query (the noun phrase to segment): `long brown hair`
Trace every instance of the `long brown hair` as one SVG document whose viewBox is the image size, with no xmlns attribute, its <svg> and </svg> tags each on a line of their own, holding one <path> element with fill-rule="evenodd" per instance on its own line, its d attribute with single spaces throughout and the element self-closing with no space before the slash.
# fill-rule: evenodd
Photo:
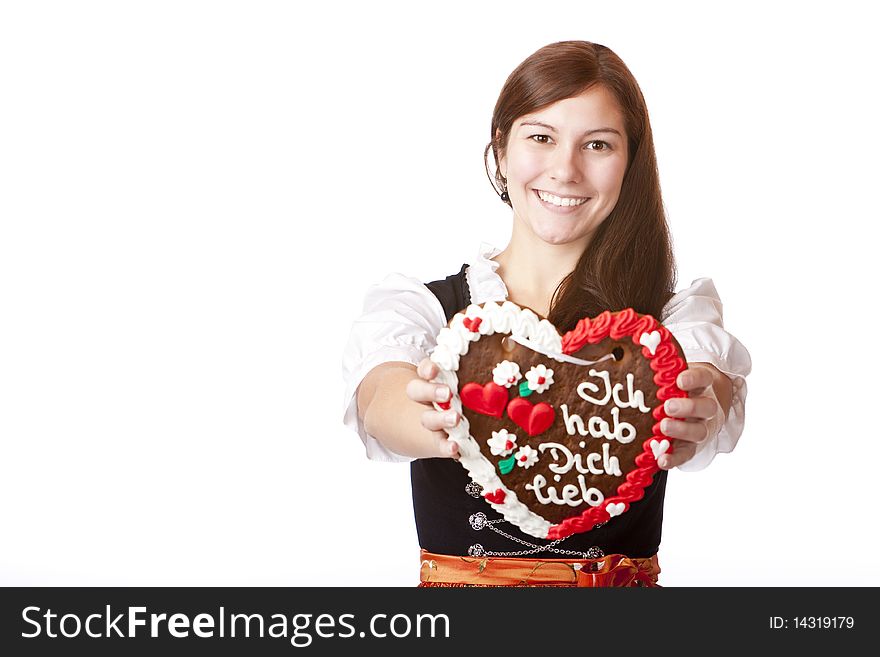
<svg viewBox="0 0 880 657">
<path fill-rule="evenodd" d="M 564 99 L 578 96 L 595 85 L 601 85 L 615 97 L 623 116 L 629 145 L 627 165 L 619 198 L 613 210 L 596 231 L 573 271 L 559 284 L 551 299 L 549 319 L 561 332 L 571 330 L 580 318 L 629 307 L 660 319 L 662 309 L 674 293 L 676 277 L 673 249 L 662 200 L 652 133 L 645 101 L 635 78 L 621 59 L 606 46 L 585 41 L 562 41 L 544 46 L 526 59 L 510 74 L 499 96 L 492 116 L 491 139 L 484 152 L 484 162 L 488 174 L 487 154 L 491 147 L 496 164 L 505 150 L 513 123 L 518 118 Z M 507 180 L 496 169 L 495 180 L 502 190 L 506 190 Z"/>
</svg>

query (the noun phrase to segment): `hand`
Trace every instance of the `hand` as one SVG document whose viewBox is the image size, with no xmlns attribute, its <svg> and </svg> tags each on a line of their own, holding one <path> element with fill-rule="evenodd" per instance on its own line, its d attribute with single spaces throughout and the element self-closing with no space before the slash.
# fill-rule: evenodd
<svg viewBox="0 0 880 657">
<path fill-rule="evenodd" d="M 431 382 L 439 373 L 439 367 L 429 358 L 425 358 L 419 364 L 416 371 L 420 378 L 413 379 L 407 384 L 406 391 L 407 396 L 414 401 L 425 404 L 430 407 L 421 415 L 421 424 L 432 433 L 436 449 L 435 456 L 459 458 L 458 444 L 448 438 L 448 434 L 444 431 L 445 427 L 455 427 L 461 419 L 459 414 L 454 410 L 438 411 L 433 408 L 433 402 L 448 402 L 451 397 L 451 392 L 448 386 Z"/>
<path fill-rule="evenodd" d="M 658 460 L 658 466 L 662 469 L 667 470 L 680 465 L 693 458 L 699 446 L 717 434 L 723 425 L 724 419 L 724 411 L 717 398 L 713 385 L 716 379 L 712 372 L 717 372 L 713 366 L 702 363 L 693 363 L 677 377 L 677 385 L 681 390 L 689 392 L 689 398 L 676 398 L 667 400 L 663 407 L 670 417 L 663 420 L 660 427 L 663 433 L 675 440 L 673 453 L 661 456 Z"/>
</svg>

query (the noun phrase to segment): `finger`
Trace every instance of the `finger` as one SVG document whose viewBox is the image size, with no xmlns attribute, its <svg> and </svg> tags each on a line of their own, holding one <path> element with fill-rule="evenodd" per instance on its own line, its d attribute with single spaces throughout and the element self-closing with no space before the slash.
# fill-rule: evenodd
<svg viewBox="0 0 880 657">
<path fill-rule="evenodd" d="M 692 458 L 696 452 L 696 444 L 685 442 L 676 442 L 672 453 L 667 453 L 661 456 L 657 461 L 660 469 L 669 470 L 686 462 Z"/>
<path fill-rule="evenodd" d="M 409 398 L 415 401 L 423 403 L 440 402 L 447 402 L 450 398 L 450 390 L 447 385 L 431 383 L 422 379 L 412 379 L 407 384 L 406 389 L 406 393 Z"/>
<path fill-rule="evenodd" d="M 664 410 L 669 415 L 678 418 L 693 418 L 707 420 L 713 418 L 717 412 L 718 402 L 710 397 L 702 396 L 697 396 L 688 398 L 678 398 L 668 399 L 664 404 Z"/>
<path fill-rule="evenodd" d="M 438 457 L 450 457 L 458 460 L 460 456 L 457 443 L 449 438 L 445 432 L 433 432 L 432 435 L 434 453 Z"/>
<path fill-rule="evenodd" d="M 460 417 L 457 412 L 452 410 L 444 411 L 426 410 L 421 417 L 422 425 L 426 428 L 432 431 L 441 431 L 445 429 L 454 427 L 458 424 Z"/>
<path fill-rule="evenodd" d="M 666 418 L 661 423 L 661 431 L 668 437 L 689 442 L 698 445 L 703 443 L 707 439 L 709 432 L 706 422 L 702 420 L 692 421 L 684 421 Z"/>
<path fill-rule="evenodd" d="M 697 393 L 702 391 L 713 384 L 713 378 L 711 372 L 704 367 L 692 365 L 678 375 L 676 383 L 681 390 Z"/>
<path fill-rule="evenodd" d="M 439 373 L 439 367 L 429 358 L 425 358 L 417 365 L 417 373 L 421 378 L 429 381 L 434 379 Z"/>
</svg>

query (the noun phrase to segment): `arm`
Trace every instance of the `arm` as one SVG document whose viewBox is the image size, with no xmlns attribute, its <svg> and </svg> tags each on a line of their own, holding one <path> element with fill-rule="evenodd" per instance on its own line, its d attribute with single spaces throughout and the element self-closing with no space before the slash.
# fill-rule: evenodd
<svg viewBox="0 0 880 657">
<path fill-rule="evenodd" d="M 437 385 L 428 382 L 437 376 L 436 368 L 425 365 L 421 376 L 417 368 L 436 345 L 435 336 L 447 322 L 440 301 L 417 279 L 394 273 L 367 290 L 362 313 L 353 323 L 343 355 L 343 375 L 345 386 L 342 423 L 360 436 L 369 459 L 390 462 L 407 462 L 417 458 L 433 456 L 450 456 L 450 445 L 439 418 L 442 414 L 434 410 L 432 403 Z"/>
<path fill-rule="evenodd" d="M 457 424 L 459 417 L 455 411 L 437 412 L 431 405 L 432 401 L 448 401 L 450 396 L 448 387 L 431 383 L 427 380 L 437 376 L 436 366 L 426 358 L 417 368 L 406 362 L 390 362 L 381 364 L 370 371 L 359 386 L 357 394 L 358 413 L 368 433 L 373 436 L 387 449 L 399 455 L 417 458 L 457 456 L 457 445 L 448 439 L 443 427 Z M 418 372 L 423 372 L 426 376 L 422 378 Z"/>
<path fill-rule="evenodd" d="M 663 322 L 679 342 L 689 364 L 676 383 L 689 393 L 689 399 L 682 401 L 682 408 L 674 410 L 667 406 L 667 415 L 678 419 L 668 421 L 670 437 L 676 438 L 675 453 L 660 459 L 659 466 L 669 468 L 678 466 L 683 471 L 696 471 L 705 468 L 718 452 L 729 452 L 734 449 L 743 430 L 747 390 L 746 377 L 751 372 L 751 358 L 744 345 L 724 328 L 721 301 L 711 279 L 700 278 L 674 296 L 664 309 Z"/>
</svg>

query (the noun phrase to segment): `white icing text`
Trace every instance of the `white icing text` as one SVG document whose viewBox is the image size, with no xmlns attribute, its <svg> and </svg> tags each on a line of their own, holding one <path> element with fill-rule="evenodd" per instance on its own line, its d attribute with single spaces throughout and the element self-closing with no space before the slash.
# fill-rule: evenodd
<svg viewBox="0 0 880 657">
<path fill-rule="evenodd" d="M 634 376 L 631 372 L 626 374 L 628 400 L 621 400 L 619 393 L 624 387 L 622 383 L 615 383 L 612 388 L 610 381 L 610 375 L 608 371 L 598 371 L 592 368 L 588 375 L 600 377 L 604 383 L 605 392 L 603 398 L 595 398 L 586 392 L 588 390 L 593 393 L 599 392 L 599 388 L 596 384 L 586 381 L 581 383 L 577 388 L 578 395 L 585 400 L 597 405 L 606 405 L 612 397 L 616 405 L 621 408 L 637 408 L 645 414 L 651 410 L 644 405 L 644 393 L 640 390 L 634 390 Z"/>
<path fill-rule="evenodd" d="M 583 436 L 589 435 L 595 438 L 605 438 L 609 440 L 617 440 L 622 444 L 627 444 L 635 438 L 636 431 L 634 425 L 619 420 L 619 409 L 614 406 L 611 410 L 614 428 L 612 432 L 610 424 L 599 416 L 590 416 L 586 426 L 582 418 L 576 414 L 569 414 L 567 404 L 560 404 L 563 414 L 563 418 L 567 433 L 573 436 L 576 432 Z"/>
<path fill-rule="evenodd" d="M 544 504 L 550 503 L 575 507 L 585 502 L 591 506 L 598 506 L 604 501 L 604 496 L 598 489 L 591 487 L 587 488 L 583 473 L 577 476 L 578 485 L 570 484 L 563 485 L 560 497 L 554 486 L 547 486 L 546 478 L 539 474 L 534 477 L 533 483 L 524 485 L 526 489 L 533 490 L 539 503 Z"/>
<path fill-rule="evenodd" d="M 553 463 L 548 466 L 551 472 L 555 474 L 566 474 L 573 468 L 583 474 L 622 476 L 618 458 L 610 455 L 610 447 L 609 443 L 602 443 L 602 453 L 594 452 L 586 455 L 586 468 L 583 463 L 582 454 L 574 454 L 564 445 L 557 443 L 541 443 L 538 448 L 542 453 L 549 449 L 554 459 Z M 560 463 L 560 452 L 565 461 Z"/>
</svg>

